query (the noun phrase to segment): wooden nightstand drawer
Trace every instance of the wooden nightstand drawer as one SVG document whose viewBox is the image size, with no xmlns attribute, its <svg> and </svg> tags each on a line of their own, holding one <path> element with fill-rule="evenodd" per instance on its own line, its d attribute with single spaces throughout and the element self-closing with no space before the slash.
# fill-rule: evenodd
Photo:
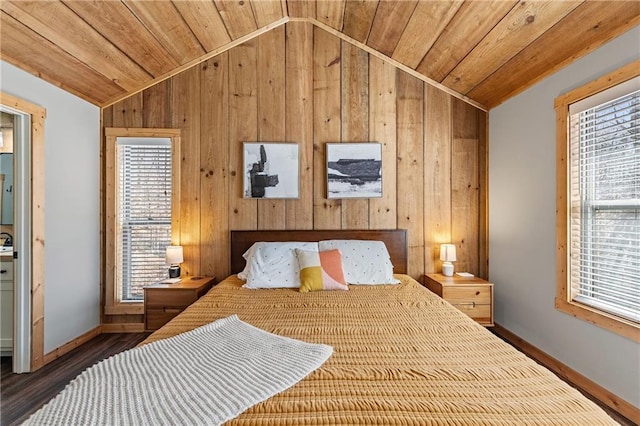
<svg viewBox="0 0 640 426">
<path fill-rule="evenodd" d="M 147 289 L 146 296 L 147 304 L 149 309 L 158 309 L 163 310 L 164 307 L 185 308 L 198 299 L 199 296 L 193 291 L 185 291 L 179 290 L 169 291 L 159 288 L 155 288 L 151 289 Z"/>
<path fill-rule="evenodd" d="M 216 282 L 214 277 L 185 277 L 176 284 L 168 284 L 150 286 L 144 288 L 145 310 L 145 328 L 148 330 L 156 330 L 161 327 L 172 319 L 207 292 Z"/>
<path fill-rule="evenodd" d="M 173 308 L 168 308 L 166 309 L 149 309 L 147 310 L 145 319 L 147 324 L 147 329 L 152 330 L 158 329 L 175 317 L 185 309 Z"/>
<path fill-rule="evenodd" d="M 477 277 L 461 277 L 457 275 L 450 277 L 445 276 L 441 274 L 426 274 L 424 285 L 430 290 L 479 323 L 485 326 L 493 326 L 493 284 Z"/>
<path fill-rule="evenodd" d="M 442 297 L 446 300 L 455 305 L 458 304 L 482 304 L 491 305 L 491 288 L 487 286 L 467 286 L 463 287 L 444 287 Z"/>
<path fill-rule="evenodd" d="M 455 307 L 466 314 L 470 317 L 481 323 L 493 322 L 491 320 L 491 304 L 475 304 L 474 302 L 462 303 L 455 303 L 449 302 Z"/>
</svg>

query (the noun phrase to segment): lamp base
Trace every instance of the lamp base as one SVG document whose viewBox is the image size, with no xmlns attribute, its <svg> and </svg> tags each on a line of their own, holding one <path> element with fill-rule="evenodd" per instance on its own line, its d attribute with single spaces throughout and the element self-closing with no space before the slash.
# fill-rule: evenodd
<svg viewBox="0 0 640 426">
<path fill-rule="evenodd" d="M 453 276 L 454 268 L 453 264 L 450 262 L 444 262 L 442 266 L 442 274 L 449 277 Z"/>
<path fill-rule="evenodd" d="M 181 270 L 180 266 L 175 265 L 171 265 L 169 269 L 169 277 L 172 278 L 179 278 L 181 274 Z"/>
</svg>

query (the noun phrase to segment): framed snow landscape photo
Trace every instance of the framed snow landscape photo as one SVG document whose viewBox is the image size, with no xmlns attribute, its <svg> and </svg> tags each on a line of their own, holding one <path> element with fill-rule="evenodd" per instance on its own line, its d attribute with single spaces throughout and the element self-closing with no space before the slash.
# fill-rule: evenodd
<svg viewBox="0 0 640 426">
<path fill-rule="evenodd" d="M 353 198 L 382 198 L 382 145 L 378 143 L 368 143 L 326 143 L 327 171 L 327 199 Z"/>
</svg>

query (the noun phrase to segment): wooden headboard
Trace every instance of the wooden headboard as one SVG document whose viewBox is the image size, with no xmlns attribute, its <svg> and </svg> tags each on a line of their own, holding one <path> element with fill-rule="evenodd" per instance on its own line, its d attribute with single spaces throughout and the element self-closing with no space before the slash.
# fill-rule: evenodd
<svg viewBox="0 0 640 426">
<path fill-rule="evenodd" d="M 350 239 L 383 241 L 386 245 L 389 252 L 395 273 L 407 274 L 408 251 L 406 230 L 399 230 L 277 230 L 249 231 L 231 231 L 231 274 L 241 272 L 245 265 L 245 261 L 242 256 L 255 242 L 264 241 L 268 242 L 279 241 L 315 241 L 335 239 Z"/>
</svg>

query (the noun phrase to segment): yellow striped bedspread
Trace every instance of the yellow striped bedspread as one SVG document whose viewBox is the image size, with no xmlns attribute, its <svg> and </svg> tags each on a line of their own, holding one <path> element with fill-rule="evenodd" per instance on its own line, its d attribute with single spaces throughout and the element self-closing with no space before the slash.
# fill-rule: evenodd
<svg viewBox="0 0 640 426">
<path fill-rule="evenodd" d="M 224 280 L 181 314 L 150 336 L 143 344 L 166 338 L 234 314 L 244 321 L 269 332 L 309 342 L 331 345 L 335 352 L 324 365 L 291 388 L 249 409 L 227 424 L 234 425 L 326 425 L 330 424 L 437 425 L 612 425 L 618 424 L 596 405 L 551 373 L 504 342 L 406 275 L 395 275 L 402 283 L 397 285 L 349 286 L 349 291 L 324 291 L 301 293 L 294 289 L 276 289 L 254 290 L 241 288 L 243 282 L 234 275 Z"/>
</svg>

